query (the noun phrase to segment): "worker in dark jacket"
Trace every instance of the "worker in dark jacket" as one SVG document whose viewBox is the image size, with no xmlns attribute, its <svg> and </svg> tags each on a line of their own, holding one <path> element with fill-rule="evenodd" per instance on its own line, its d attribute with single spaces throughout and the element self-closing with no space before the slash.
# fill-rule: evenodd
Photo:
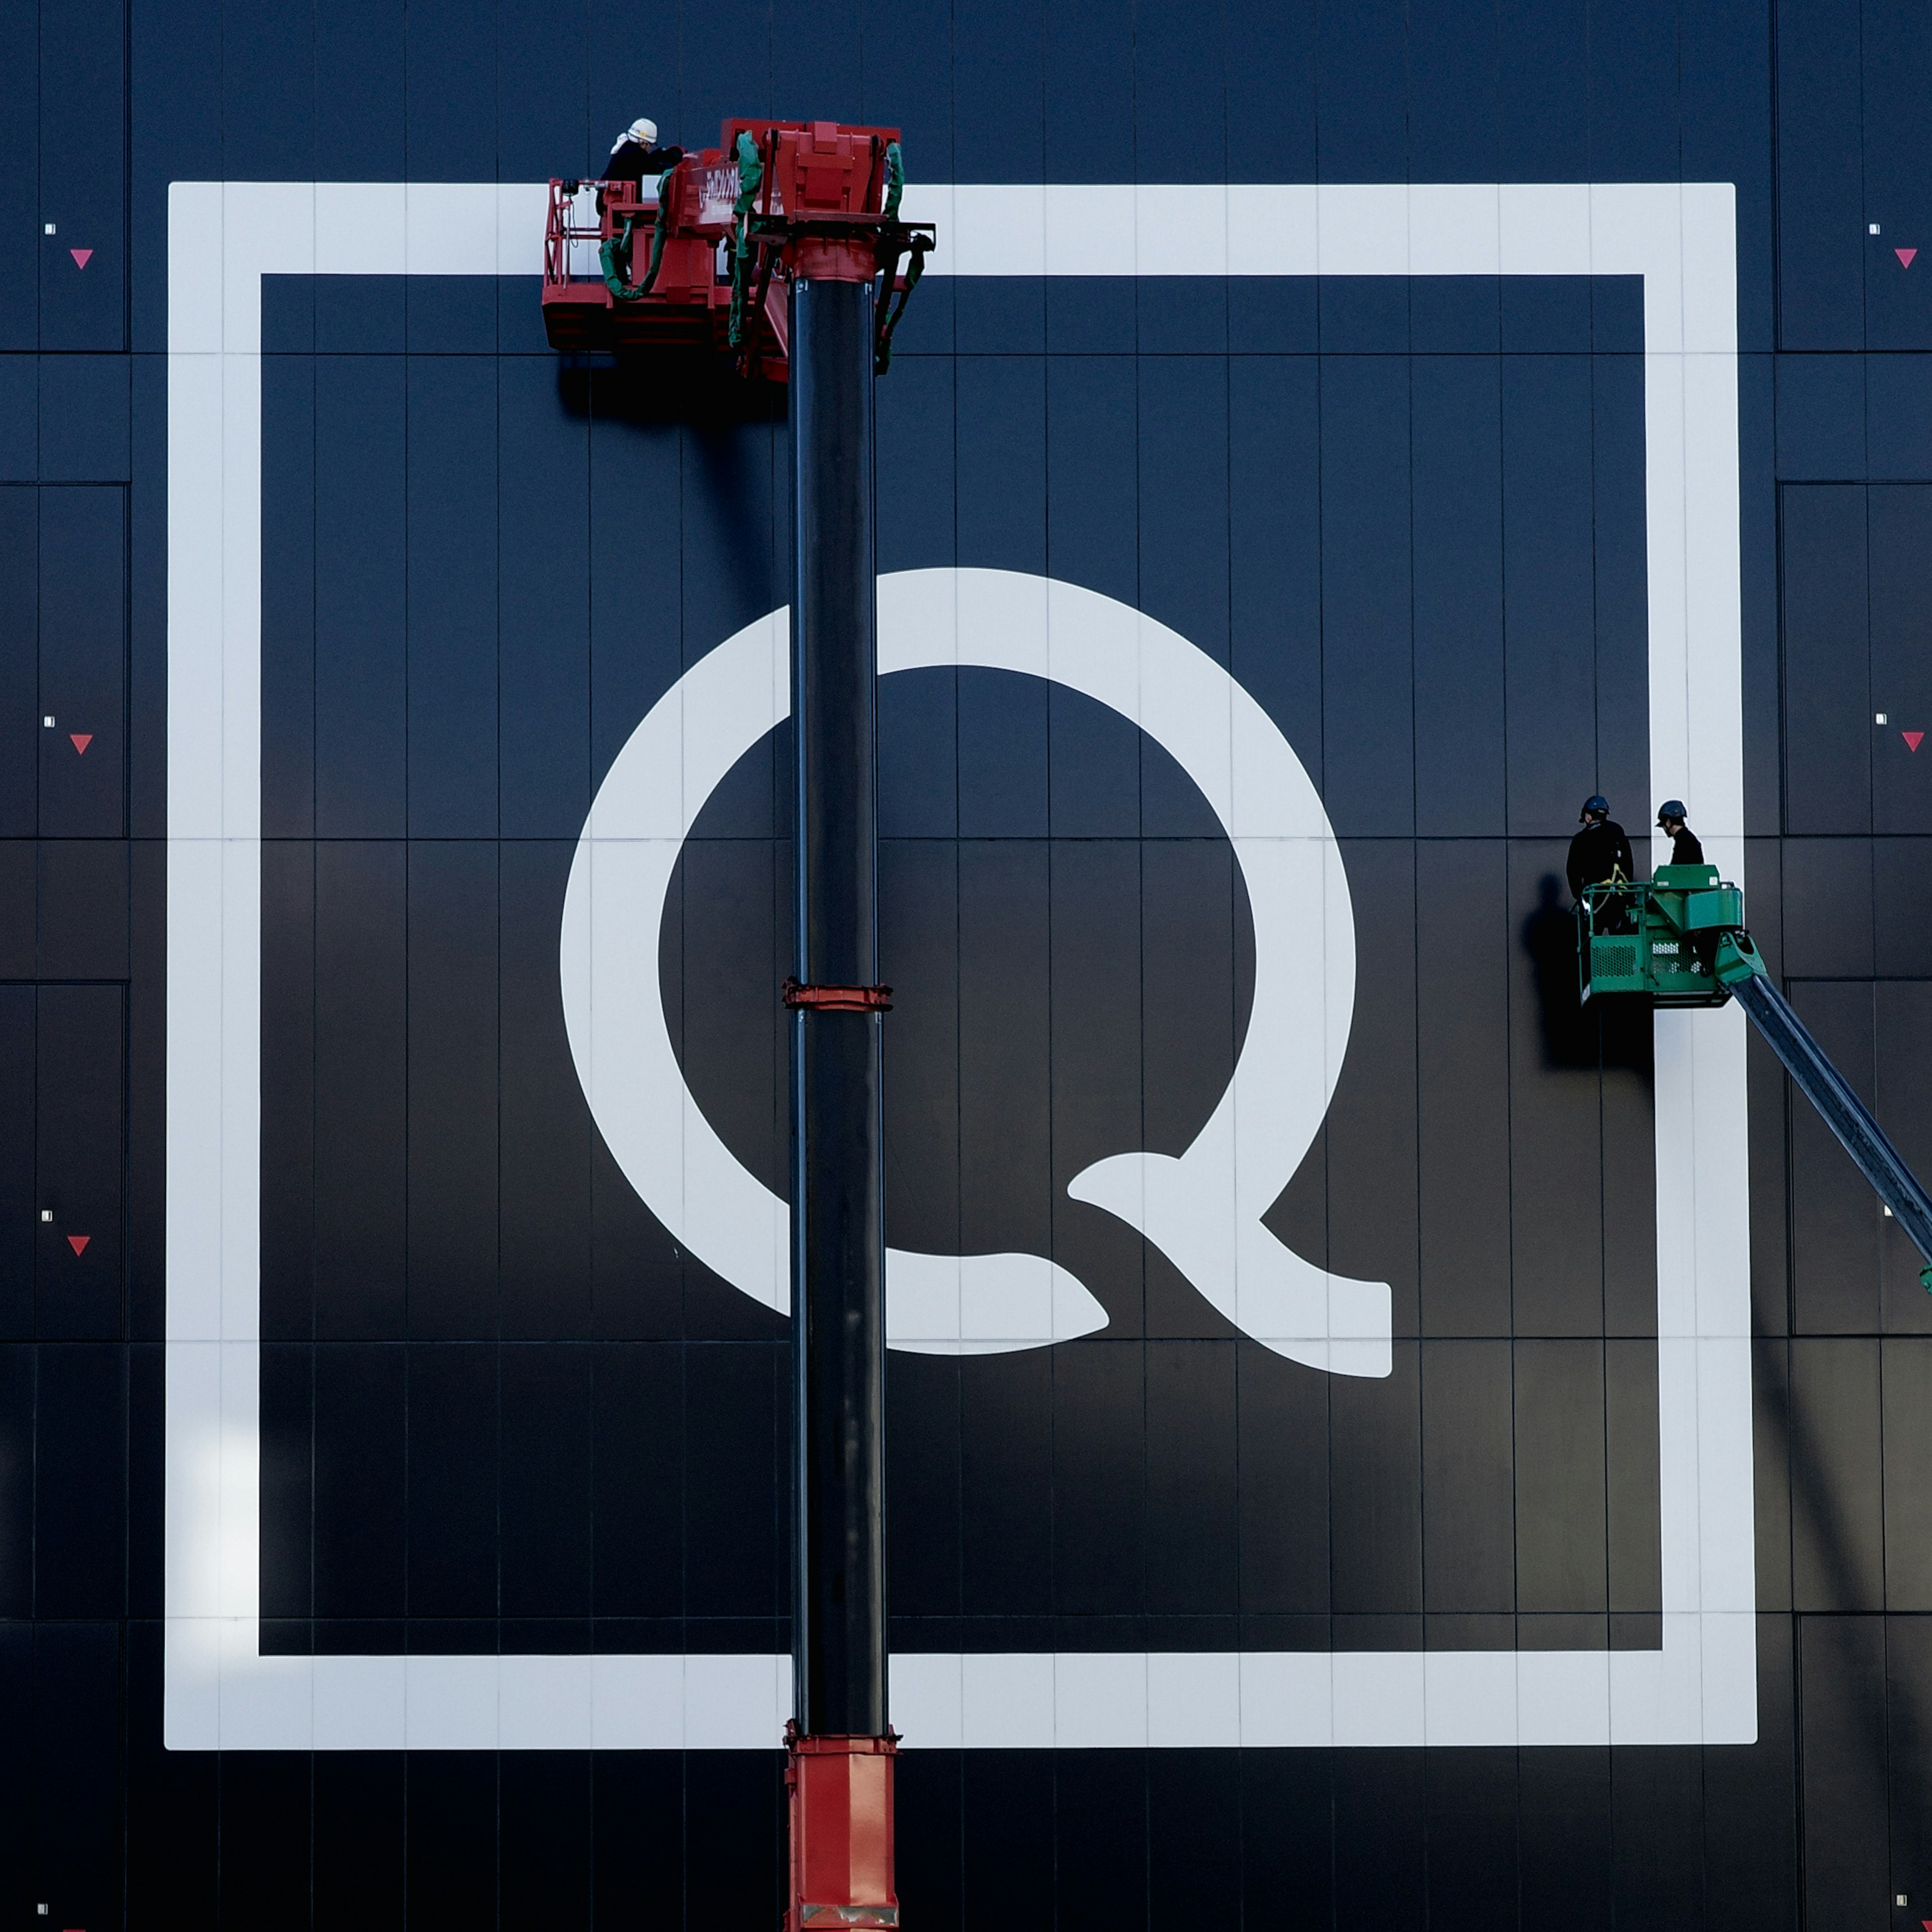
<svg viewBox="0 0 1932 1932">
<path fill-rule="evenodd" d="M 1573 898 L 1580 900 L 1587 886 L 1606 882 L 1620 873 L 1625 881 L 1634 878 L 1634 864 L 1630 844 L 1622 826 L 1611 818 L 1607 800 L 1600 795 L 1593 795 L 1585 802 L 1580 816 L 1582 829 L 1572 838 L 1566 871 Z"/>
<path fill-rule="evenodd" d="M 608 182 L 640 182 L 646 178 L 655 178 L 684 159 L 684 150 L 675 146 L 657 146 L 657 125 L 649 118 L 640 117 L 628 127 L 613 146 L 608 160 L 604 164 L 602 178 Z"/>
<path fill-rule="evenodd" d="M 1671 863 L 1676 866 L 1701 865 L 1706 862 L 1701 843 L 1685 824 L 1685 806 L 1680 800 L 1667 800 L 1660 806 L 1657 824 L 1674 841 Z"/>
</svg>

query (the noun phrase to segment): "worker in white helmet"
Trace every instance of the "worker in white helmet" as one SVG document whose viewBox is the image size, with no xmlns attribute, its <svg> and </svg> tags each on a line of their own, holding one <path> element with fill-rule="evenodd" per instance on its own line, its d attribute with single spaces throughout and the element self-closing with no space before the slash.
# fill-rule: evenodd
<svg viewBox="0 0 1932 1932">
<path fill-rule="evenodd" d="M 647 178 L 654 178 L 685 158 L 683 149 L 675 146 L 657 146 L 657 124 L 641 116 L 632 122 L 612 146 L 608 160 L 602 166 L 602 178 L 608 182 L 640 182 Z"/>
</svg>

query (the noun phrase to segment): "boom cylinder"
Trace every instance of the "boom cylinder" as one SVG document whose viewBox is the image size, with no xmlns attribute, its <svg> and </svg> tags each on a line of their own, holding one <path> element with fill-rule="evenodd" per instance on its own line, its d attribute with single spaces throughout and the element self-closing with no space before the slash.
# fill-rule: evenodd
<svg viewBox="0 0 1932 1932">
<path fill-rule="evenodd" d="M 798 248 L 788 304 L 795 554 L 790 647 L 795 785 L 796 980 L 791 1000 L 795 1524 L 794 1609 L 794 1709 L 788 1764 L 791 1928 L 897 1925 L 892 1854 L 892 1740 L 887 1722 L 884 1558 L 884 1380 L 885 1337 L 881 1006 L 886 990 L 878 987 L 874 442 L 874 244 L 871 237 Z"/>
<path fill-rule="evenodd" d="M 794 1613 L 795 1719 L 802 1732 L 878 1735 L 886 1726 L 884 1545 L 884 1222 L 881 1020 L 878 1012 L 802 1006 L 794 1008 L 793 1028 L 794 1286 L 797 1552 Z M 790 296 L 796 560 L 791 631 L 795 772 L 796 974 L 803 986 L 870 988 L 878 979 L 872 282 L 800 278 Z"/>
</svg>

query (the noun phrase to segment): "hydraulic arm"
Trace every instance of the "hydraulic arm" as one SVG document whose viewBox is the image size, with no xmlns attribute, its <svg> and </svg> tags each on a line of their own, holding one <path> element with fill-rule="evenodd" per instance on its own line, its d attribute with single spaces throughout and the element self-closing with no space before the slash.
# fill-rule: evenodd
<svg viewBox="0 0 1932 1932">
<path fill-rule="evenodd" d="M 1714 867 L 1662 867 L 1649 883 L 1616 882 L 1588 887 L 1578 910 L 1582 997 L 1647 992 L 1658 1006 L 1717 1006 L 1734 997 L 1925 1260 L 1921 1282 L 1932 1292 L 1932 1200 L 1862 1100 L 1823 1052 L 1771 977 L 1742 921 L 1742 894 L 1735 885 L 1720 882 Z"/>
</svg>

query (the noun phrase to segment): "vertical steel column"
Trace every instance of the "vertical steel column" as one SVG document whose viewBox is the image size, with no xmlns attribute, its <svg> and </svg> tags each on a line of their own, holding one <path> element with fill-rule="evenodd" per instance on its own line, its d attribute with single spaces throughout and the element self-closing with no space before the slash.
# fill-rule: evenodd
<svg viewBox="0 0 1932 1932">
<path fill-rule="evenodd" d="M 800 1007 L 792 1013 L 793 1328 L 795 1418 L 794 1722 L 806 1736 L 882 1736 L 887 1730 L 884 1528 L 884 1238 L 880 1012 Z M 878 980 L 873 248 L 840 246 L 801 248 L 790 296 L 789 363 L 795 554 L 791 626 L 796 872 L 796 978 L 806 986 L 872 987 Z"/>
</svg>

